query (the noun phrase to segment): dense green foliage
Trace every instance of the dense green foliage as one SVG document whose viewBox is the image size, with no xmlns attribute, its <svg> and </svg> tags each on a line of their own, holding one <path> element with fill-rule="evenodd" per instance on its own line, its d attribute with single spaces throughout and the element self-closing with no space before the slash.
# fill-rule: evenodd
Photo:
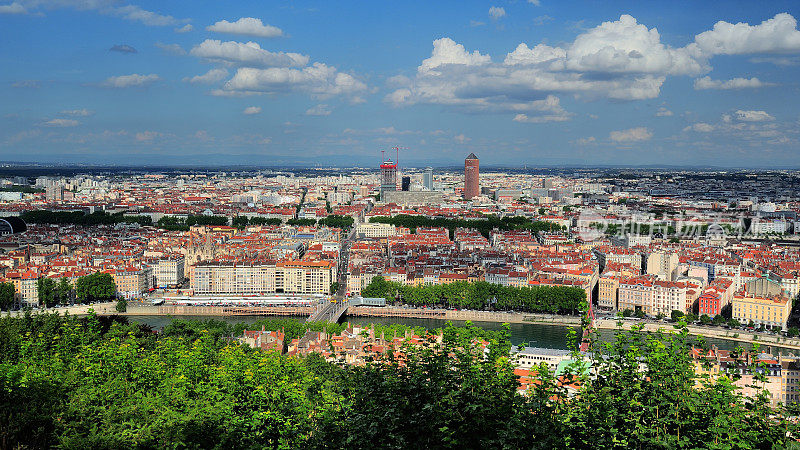
<svg viewBox="0 0 800 450">
<path fill-rule="evenodd" d="M 232 226 L 234 226 L 241 229 L 249 225 L 261 225 L 274 226 L 281 225 L 282 221 L 281 219 L 277 218 L 253 217 L 249 218 L 246 216 L 237 216 L 232 219 Z"/>
<path fill-rule="evenodd" d="M 57 304 L 56 289 L 56 283 L 52 278 L 46 277 L 39 277 L 37 280 L 37 292 L 39 304 L 41 306 L 48 307 L 52 307 Z"/>
<path fill-rule="evenodd" d="M 72 302 L 74 293 L 72 285 L 66 277 L 61 277 L 61 278 L 55 287 L 55 292 L 56 298 L 58 303 L 63 304 L 67 304 Z"/>
<path fill-rule="evenodd" d="M 315 219 L 305 218 L 295 218 L 287 220 L 287 224 L 289 225 L 296 226 L 315 226 L 317 222 Z"/>
<path fill-rule="evenodd" d="M 763 389 L 764 375 L 758 373 L 753 386 L 759 395 L 745 398 L 733 384 L 740 376 L 735 370 L 716 379 L 696 374 L 690 353 L 688 330 L 678 327 L 680 332 L 646 334 L 641 332 L 643 325 L 638 325 L 630 332 L 616 331 L 614 342 L 597 343 L 591 357 L 585 364 L 593 366 L 596 376 L 585 378 L 586 384 L 569 408 L 591 410 L 590 414 L 578 415 L 567 443 L 574 447 L 589 448 L 607 448 L 610 443 L 619 448 L 773 448 L 786 440 L 785 433 L 796 427 L 769 406 L 769 393 Z M 763 370 L 763 365 L 753 365 L 750 371 Z"/>
<path fill-rule="evenodd" d="M 427 306 L 465 309 L 511 311 L 543 313 L 575 314 L 586 309 L 586 295 L 583 289 L 566 286 L 550 286 L 512 287 L 480 281 L 476 282 L 456 282 L 438 285 L 412 286 L 386 281 L 382 276 L 376 276 L 361 292 L 362 296 L 370 298 L 385 298 L 391 302 L 398 301 L 415 306 Z"/>
<path fill-rule="evenodd" d="M 423 216 L 397 215 L 393 217 L 378 216 L 370 218 L 371 223 L 385 223 L 409 228 L 413 232 L 419 227 L 440 227 L 448 229 L 452 239 L 455 228 L 468 228 L 475 229 L 488 238 L 490 233 L 494 229 L 503 231 L 516 230 L 525 230 L 533 232 L 550 231 L 562 231 L 563 227 L 554 223 L 543 221 L 533 221 L 527 218 L 519 216 L 498 218 L 494 215 L 486 215 L 485 219 L 479 220 L 452 219 L 446 218 L 431 218 Z"/>
<path fill-rule="evenodd" d="M 175 231 L 188 231 L 191 226 L 201 225 L 223 226 L 228 224 L 228 218 L 224 216 L 220 216 L 192 215 L 188 215 L 185 219 L 177 216 L 163 216 L 156 222 L 156 226 L 163 229 Z"/>
<path fill-rule="evenodd" d="M 319 226 L 324 226 L 334 228 L 348 229 L 352 227 L 354 223 L 354 218 L 350 216 L 346 215 L 335 215 L 331 214 L 319 220 L 318 223 Z"/>
<path fill-rule="evenodd" d="M 571 374 L 559 378 L 581 388 L 575 396 L 542 365 L 527 397 L 516 393 L 519 382 L 507 357 L 508 329 L 489 338 L 489 353 L 473 343 L 482 335 L 477 327 L 446 327 L 441 344 L 431 338 L 425 346 L 404 348 L 404 357 L 358 367 L 333 365 L 314 355 L 302 358 L 254 350 L 227 339 L 214 337 L 200 325 L 199 334 L 153 334 L 146 326 L 127 324 L 122 319 L 90 317 L 82 319 L 43 314 L 0 318 L 0 443 L 7 448 L 386 448 L 622 448 L 712 448 L 717 449 L 786 448 L 796 434 L 797 424 L 787 419 L 786 410 L 770 408 L 765 393 L 745 399 L 732 383 L 736 374 L 712 380 L 695 374 L 685 330 L 675 335 L 617 331 L 617 342 L 595 345 L 593 354 L 572 364 Z"/>
<path fill-rule="evenodd" d="M 75 291 L 77 299 L 82 303 L 89 303 L 93 302 L 113 299 L 116 294 L 116 288 L 114 280 L 111 275 L 106 273 L 98 272 L 78 278 L 75 284 Z"/>
<path fill-rule="evenodd" d="M 287 225 L 300 226 L 322 226 L 336 228 L 348 229 L 353 226 L 354 220 L 352 216 L 334 215 L 329 215 L 317 221 L 317 220 L 310 218 L 294 218 L 287 221 Z"/>
<path fill-rule="evenodd" d="M 64 225 L 68 224 L 77 225 L 112 225 L 120 223 L 137 223 L 141 225 L 152 225 L 152 220 L 150 216 L 140 215 L 130 216 L 126 216 L 122 213 L 110 214 L 102 211 L 98 211 L 88 214 L 82 211 L 62 211 L 34 210 L 21 213 L 19 217 L 27 223 Z"/>
<path fill-rule="evenodd" d="M 0 310 L 7 310 L 13 306 L 15 302 L 15 288 L 13 283 L 9 282 L 0 283 Z"/>
<path fill-rule="evenodd" d="M 40 277 L 37 281 L 37 292 L 39 305 L 48 308 L 54 307 L 59 304 L 67 304 L 71 302 L 72 298 L 72 286 L 66 277 L 62 277 L 57 283 L 54 279 L 47 277 Z M 108 278 L 104 278 L 104 283 L 108 282 Z"/>
<path fill-rule="evenodd" d="M 264 329 L 270 331 L 283 331 L 287 340 L 301 337 L 307 330 L 316 331 L 325 331 L 332 334 L 341 333 L 346 328 L 344 324 L 324 322 L 307 322 L 289 318 L 264 318 L 249 324 L 241 322 L 234 324 L 221 320 L 211 319 L 200 321 L 194 320 L 174 319 L 163 329 L 163 336 L 180 336 L 192 339 L 197 339 L 204 334 L 208 334 L 216 342 L 225 337 L 232 337 L 241 335 L 244 330 L 257 330 Z"/>
</svg>

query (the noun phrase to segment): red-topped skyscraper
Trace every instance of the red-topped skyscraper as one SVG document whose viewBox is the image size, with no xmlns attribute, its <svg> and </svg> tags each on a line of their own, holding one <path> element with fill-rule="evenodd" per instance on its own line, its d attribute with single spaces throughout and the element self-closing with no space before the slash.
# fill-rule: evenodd
<svg viewBox="0 0 800 450">
<path fill-rule="evenodd" d="M 464 198 L 468 200 L 472 199 L 480 194 L 479 173 L 479 161 L 477 157 L 474 153 L 470 153 L 468 157 L 465 160 L 465 173 Z"/>
<path fill-rule="evenodd" d="M 385 159 L 380 166 L 381 172 L 381 178 L 380 197 L 382 201 L 385 201 L 385 192 L 390 191 L 397 191 L 397 163 L 392 161 L 391 159 Z"/>
</svg>

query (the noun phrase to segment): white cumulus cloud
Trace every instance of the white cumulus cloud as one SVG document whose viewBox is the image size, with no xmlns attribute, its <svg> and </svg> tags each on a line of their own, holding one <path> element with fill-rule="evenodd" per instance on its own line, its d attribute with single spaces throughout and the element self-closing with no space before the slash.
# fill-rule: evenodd
<svg viewBox="0 0 800 450">
<path fill-rule="evenodd" d="M 183 26 L 175 29 L 174 31 L 177 33 L 187 33 L 193 31 L 194 27 L 190 24 L 187 24 Z"/>
<path fill-rule="evenodd" d="M 100 12 L 106 12 L 111 15 L 121 17 L 127 20 L 138 21 L 149 26 L 165 26 L 177 24 L 179 21 L 169 15 L 165 15 L 142 9 L 141 7 L 134 5 L 125 5 L 122 6 L 105 9 Z"/>
<path fill-rule="evenodd" d="M 662 85 L 668 76 L 698 75 L 710 69 L 706 59 L 694 48 L 674 48 L 661 42 L 658 30 L 645 26 L 629 15 L 622 15 L 618 20 L 605 22 L 578 35 L 573 42 L 558 46 L 541 43 L 531 46 L 524 42 L 519 44 L 499 62 L 493 62 L 491 55 L 468 49 L 448 37 L 435 40 L 430 57 L 424 59 L 419 66 L 415 77 L 402 86 L 393 86 L 394 90 L 384 97 L 384 101 L 395 106 L 403 106 L 421 103 L 445 105 L 472 111 L 524 114 L 531 119 L 529 111 L 536 110 L 536 102 L 551 95 L 568 94 L 574 97 L 588 99 L 604 98 L 626 100 L 652 99 L 658 97 Z"/>
<path fill-rule="evenodd" d="M 105 87 L 117 88 L 138 87 L 143 87 L 152 84 L 160 79 L 159 75 L 153 74 L 146 75 L 134 74 L 129 75 L 113 76 L 106 79 L 102 84 Z"/>
<path fill-rule="evenodd" d="M 470 49 L 448 37 L 435 39 L 430 57 L 422 59 L 415 76 L 399 87 L 393 77 L 384 101 L 396 107 L 418 104 L 438 104 L 470 111 L 521 114 L 531 117 L 532 102 L 553 95 L 567 94 L 574 98 L 589 100 L 601 98 L 620 100 L 640 100 L 657 98 L 667 77 L 689 76 L 698 77 L 695 83 L 697 89 L 739 89 L 761 87 L 773 85 L 756 78 L 734 78 L 730 80 L 716 80 L 702 76 L 712 70 L 711 61 L 715 55 L 726 54 L 766 53 L 774 56 L 787 53 L 800 53 L 800 33 L 793 15 L 782 13 L 757 25 L 718 22 L 709 30 L 697 35 L 683 46 L 674 47 L 662 41 L 659 30 L 641 23 L 631 15 L 623 14 L 616 20 L 607 21 L 581 32 L 573 40 L 555 46 L 544 43 L 520 43 L 503 57 L 498 58 L 474 49 Z"/>
<path fill-rule="evenodd" d="M 556 47 L 551 47 L 545 44 L 537 44 L 532 50 L 524 43 L 520 43 L 515 50 L 507 55 L 504 61 L 504 65 L 532 65 L 552 61 L 558 61 L 566 58 L 566 50 Z"/>
<path fill-rule="evenodd" d="M 234 41 L 223 42 L 219 40 L 208 39 L 191 49 L 190 53 L 194 56 L 213 61 L 242 66 L 271 67 L 284 67 L 305 66 L 309 61 L 308 56 L 295 53 L 273 52 L 262 49 L 259 44 L 252 42 L 242 43 Z"/>
<path fill-rule="evenodd" d="M 755 77 L 751 78 L 735 78 L 728 80 L 713 80 L 708 76 L 694 80 L 694 90 L 706 90 L 711 89 L 724 90 L 728 90 L 752 88 L 757 88 L 769 86 L 774 86 L 770 83 L 764 83 Z"/>
<path fill-rule="evenodd" d="M 12 2 L 14 3 L 4 5 L 0 5 L 0 14 L 27 14 L 28 12 L 26 8 L 21 4 L 17 2 Z"/>
<path fill-rule="evenodd" d="M 427 75 L 440 75 L 441 73 L 436 70 L 448 65 L 471 66 L 481 66 L 489 63 L 491 59 L 490 56 L 480 54 L 477 50 L 471 53 L 467 52 L 463 46 L 448 38 L 443 38 L 433 41 L 433 50 L 430 58 L 423 60 L 418 70 L 419 73 Z"/>
<path fill-rule="evenodd" d="M 512 120 L 516 122 L 525 123 L 540 123 L 557 122 L 561 122 L 569 120 L 569 116 L 561 115 L 548 115 L 534 116 L 530 117 L 526 114 L 517 114 Z"/>
<path fill-rule="evenodd" d="M 560 122 L 569 120 L 573 114 L 569 113 L 562 108 L 560 104 L 560 99 L 550 94 L 545 100 L 530 101 L 529 110 L 537 112 L 537 115 L 531 115 L 523 113 L 516 114 L 512 121 L 524 123 L 537 123 Z"/>
<path fill-rule="evenodd" d="M 490 8 L 488 13 L 490 18 L 493 20 L 498 20 L 506 15 L 504 8 L 495 6 L 490 7 Z"/>
<path fill-rule="evenodd" d="M 774 120 L 774 117 L 762 110 L 736 110 L 735 113 L 738 120 L 746 122 L 761 122 L 770 121 Z"/>
<path fill-rule="evenodd" d="M 692 52 L 684 48 L 672 48 L 660 42 L 660 35 L 656 28 L 649 29 L 630 15 L 622 15 L 619 20 L 606 22 L 578 36 L 567 51 L 566 67 L 572 70 L 601 72 L 606 73 L 633 73 L 663 75 L 681 75 L 701 73 L 706 70 L 704 63 L 693 57 Z"/>
<path fill-rule="evenodd" d="M 255 106 L 251 106 L 244 109 L 243 114 L 248 115 L 253 115 L 261 113 L 262 109 L 261 107 Z"/>
<path fill-rule="evenodd" d="M 649 140 L 653 135 L 649 129 L 644 127 L 637 127 L 624 130 L 614 131 L 610 132 L 609 138 L 613 141 L 620 143 L 636 142 Z"/>
<path fill-rule="evenodd" d="M 159 42 L 155 42 L 154 46 L 169 54 L 180 55 L 185 55 L 187 52 L 178 44 L 167 44 Z"/>
<path fill-rule="evenodd" d="M 100 14 L 117 17 L 132 21 L 136 21 L 148 26 L 160 26 L 175 25 L 186 22 L 186 20 L 180 20 L 173 17 L 144 9 L 136 5 L 126 4 L 119 0 L 17 0 L 8 5 L 0 5 L 0 14 L 32 14 L 43 15 L 45 10 L 60 9 L 70 9 L 78 11 L 94 11 Z"/>
<path fill-rule="evenodd" d="M 93 111 L 83 108 L 84 109 L 64 110 L 59 113 L 63 115 L 79 117 L 85 117 L 90 116 L 94 114 L 94 111 Z"/>
<path fill-rule="evenodd" d="M 715 130 L 714 126 L 708 123 L 698 122 L 684 128 L 684 131 L 692 131 L 706 133 L 711 132 Z"/>
<path fill-rule="evenodd" d="M 260 69 L 247 67 L 238 69 L 234 76 L 224 84 L 223 91 L 240 95 L 264 93 L 297 92 L 303 92 L 319 98 L 325 98 L 336 95 L 349 95 L 354 96 L 367 90 L 366 84 L 351 75 L 337 71 L 336 68 L 322 63 L 315 63 L 312 65 L 301 69 L 287 68 L 276 68 Z"/>
<path fill-rule="evenodd" d="M 797 21 L 793 16 L 787 13 L 780 13 L 758 25 L 752 25 L 741 23 L 732 24 L 724 21 L 717 22 L 711 30 L 698 34 L 695 38 L 695 43 L 702 52 L 711 55 L 723 54 L 728 55 L 738 54 L 800 52 L 800 33 L 797 29 Z"/>
<path fill-rule="evenodd" d="M 243 17 L 234 22 L 229 22 L 225 20 L 218 21 L 213 25 L 206 27 L 208 31 L 223 33 L 270 38 L 279 37 L 283 35 L 282 30 L 278 27 L 263 24 L 261 19 L 249 17 Z"/>
<path fill-rule="evenodd" d="M 228 70 L 219 68 L 217 69 L 212 69 L 202 75 L 198 75 L 191 77 L 187 77 L 183 78 L 183 81 L 193 84 L 212 84 L 221 81 L 228 76 Z"/>
<path fill-rule="evenodd" d="M 654 114 L 658 117 L 668 117 L 673 116 L 673 112 L 664 107 L 660 107 L 658 111 Z"/>
<path fill-rule="evenodd" d="M 311 116 L 329 116 L 332 112 L 328 105 L 324 104 L 319 104 L 307 110 L 304 114 Z"/>
<path fill-rule="evenodd" d="M 77 120 L 71 119 L 56 118 L 45 122 L 42 124 L 49 127 L 74 127 L 80 124 Z"/>
</svg>

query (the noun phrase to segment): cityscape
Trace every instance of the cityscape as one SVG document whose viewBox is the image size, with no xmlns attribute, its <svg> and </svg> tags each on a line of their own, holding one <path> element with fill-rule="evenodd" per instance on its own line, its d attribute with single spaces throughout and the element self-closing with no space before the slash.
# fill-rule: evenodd
<svg viewBox="0 0 800 450">
<path fill-rule="evenodd" d="M 797 5 L 791 3 L 682 5 L 698 14 L 687 18 L 679 5 L 553 5 L 540 1 L 391 6 L 313 3 L 185 5 L 20 0 L 0 5 L 0 61 L 4 61 L 0 131 L 0 448 L 794 448 L 800 446 L 800 163 L 797 74 L 800 55 Z M 397 26 L 401 39 L 376 30 L 374 22 L 446 13 L 450 18 Z M 18 36 L 46 24 L 48 29 L 25 41 Z"/>
</svg>

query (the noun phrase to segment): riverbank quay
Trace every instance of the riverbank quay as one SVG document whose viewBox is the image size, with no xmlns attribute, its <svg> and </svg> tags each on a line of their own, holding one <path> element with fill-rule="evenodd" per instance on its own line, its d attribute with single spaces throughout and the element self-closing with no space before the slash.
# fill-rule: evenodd
<svg viewBox="0 0 800 450">
<path fill-rule="evenodd" d="M 90 310 L 93 310 L 95 314 L 104 315 L 118 314 L 116 311 L 116 302 L 104 302 L 100 303 L 97 303 L 85 305 L 79 305 L 65 306 L 50 308 L 32 309 L 31 314 L 46 314 L 57 313 L 61 315 L 86 316 L 90 314 Z M 2 316 L 19 317 L 24 316 L 26 310 L 20 310 L 16 311 L 2 312 Z"/>
<path fill-rule="evenodd" d="M 350 306 L 347 311 L 347 316 L 356 317 L 386 317 L 432 319 L 437 319 L 455 321 L 473 321 L 526 324 L 531 323 L 574 327 L 581 325 L 581 318 L 577 316 L 568 316 L 544 314 L 517 313 L 486 311 L 462 311 L 430 308 L 380 307 Z M 125 313 L 113 313 L 122 315 L 141 316 L 217 316 L 260 315 L 309 316 L 314 311 L 314 307 L 287 307 L 281 306 L 269 307 L 191 306 L 164 305 L 158 306 L 129 306 Z"/>
<path fill-rule="evenodd" d="M 272 316 L 310 316 L 314 310 L 314 307 L 308 306 L 255 306 L 249 307 L 227 306 L 193 306 L 161 305 L 159 306 L 128 306 L 126 313 L 114 313 L 119 315 L 148 316 L 251 316 L 255 315 Z"/>
<path fill-rule="evenodd" d="M 740 330 L 730 330 L 722 328 L 717 328 L 689 325 L 687 328 L 689 334 L 697 336 L 734 341 L 743 343 L 758 344 L 762 346 L 779 347 L 787 349 L 800 351 L 800 339 L 756 333 L 752 333 Z M 659 329 L 667 331 L 675 331 L 673 324 L 632 321 L 622 320 L 622 329 L 629 330 L 634 326 L 644 324 L 643 332 L 657 332 Z M 614 319 L 599 319 L 594 322 L 595 327 L 600 330 L 614 330 L 618 328 L 618 320 Z"/>
<path fill-rule="evenodd" d="M 429 318 L 454 321 L 461 321 L 511 323 L 523 324 L 527 323 L 548 324 L 563 326 L 581 326 L 581 320 L 580 316 L 569 316 L 523 313 L 498 312 L 494 311 L 479 311 L 453 310 L 430 308 L 382 307 L 371 307 L 360 306 L 348 308 L 347 315 L 355 317 L 385 317 L 418 318 L 424 319 Z"/>
</svg>

